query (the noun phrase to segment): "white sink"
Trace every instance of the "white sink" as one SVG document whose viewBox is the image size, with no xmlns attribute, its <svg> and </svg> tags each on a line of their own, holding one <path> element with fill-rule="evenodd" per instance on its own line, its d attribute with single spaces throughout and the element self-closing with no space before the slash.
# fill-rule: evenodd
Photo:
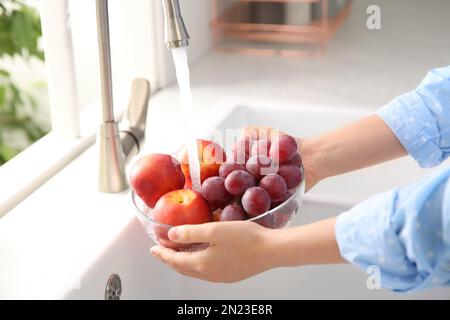
<svg viewBox="0 0 450 320">
<path fill-rule="evenodd" d="M 80 287 L 63 293 L 62 298 L 103 299 L 106 281 L 111 273 L 118 273 L 122 280 L 123 290 L 122 298 L 127 299 L 291 299 L 307 298 L 342 299 L 351 298 L 362 299 L 429 298 L 446 299 L 450 298 L 450 289 L 437 289 L 426 292 L 406 295 L 401 295 L 383 290 L 369 290 L 366 285 L 367 274 L 351 265 L 313 266 L 297 268 L 286 268 L 270 271 L 238 284 L 214 284 L 192 279 L 179 275 L 149 255 L 150 241 L 136 218 L 132 217 L 134 210 L 129 197 L 119 197 L 130 216 L 129 222 L 101 256 L 93 263 L 81 277 Z M 295 106 L 295 104 L 263 101 L 247 101 L 240 99 L 221 102 L 204 115 L 208 120 L 209 127 L 205 129 L 205 134 L 216 128 L 222 129 L 239 128 L 248 124 L 272 126 L 296 135 L 307 137 L 344 125 L 367 114 L 359 111 L 328 108 L 317 108 L 311 109 Z M 376 192 L 407 183 L 427 174 L 428 170 L 421 170 L 411 159 L 403 159 L 391 163 L 382 165 L 325 181 L 314 189 L 296 218 L 293 224 L 302 224 L 338 214 L 346 207 Z M 151 149 L 156 148 L 157 142 L 150 139 Z M 168 130 L 160 124 L 161 130 Z"/>
<path fill-rule="evenodd" d="M 238 99 L 220 103 L 216 108 L 229 111 L 228 102 L 236 106 L 216 123 L 218 129 L 238 128 L 250 124 L 254 125 L 274 127 L 299 137 L 310 137 L 345 125 L 370 114 L 367 110 L 346 109 L 330 107 L 304 107 L 294 103 L 287 103 L 260 101 L 247 101 Z M 437 169 L 421 169 L 410 156 L 400 159 L 329 179 L 319 184 L 310 191 L 309 199 L 318 199 L 322 202 L 334 204 L 353 205 L 375 193 L 384 191 L 410 183 Z M 450 161 L 442 165 L 449 166 Z M 210 114 L 218 114 L 216 110 Z"/>
</svg>

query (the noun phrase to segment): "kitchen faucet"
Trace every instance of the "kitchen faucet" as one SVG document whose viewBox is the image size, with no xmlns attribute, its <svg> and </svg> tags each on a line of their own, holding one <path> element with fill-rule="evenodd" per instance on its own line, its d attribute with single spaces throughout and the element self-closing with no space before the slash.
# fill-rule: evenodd
<svg viewBox="0 0 450 320">
<path fill-rule="evenodd" d="M 189 46 L 189 36 L 181 14 L 180 8 L 178 0 L 162 0 L 165 16 L 165 38 L 164 42 L 170 49 L 175 48 Z"/>
<path fill-rule="evenodd" d="M 99 147 L 99 191 L 109 193 L 121 192 L 128 188 L 128 183 L 125 171 L 125 162 L 139 152 L 139 148 L 144 143 L 148 105 L 150 94 L 150 83 L 144 79 L 135 79 L 132 84 L 130 101 L 120 125 L 115 119 L 114 112 L 112 88 L 111 56 L 109 28 L 108 0 L 96 0 L 97 20 L 100 67 L 102 111 L 102 119 L 97 140 Z M 183 47 L 188 45 L 189 37 L 181 14 L 178 0 L 162 0 L 165 14 L 165 36 L 164 41 L 169 48 Z"/>
</svg>

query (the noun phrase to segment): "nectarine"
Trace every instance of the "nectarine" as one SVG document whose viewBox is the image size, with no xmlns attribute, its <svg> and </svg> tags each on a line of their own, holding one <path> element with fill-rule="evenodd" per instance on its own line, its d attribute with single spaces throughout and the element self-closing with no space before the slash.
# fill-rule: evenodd
<svg viewBox="0 0 450 320">
<path fill-rule="evenodd" d="M 200 224 L 212 221 L 212 212 L 207 202 L 203 198 L 201 194 L 193 190 L 187 189 L 182 189 L 169 192 L 161 197 L 156 204 L 153 210 L 152 217 L 155 221 L 172 226 L 176 226 L 188 224 Z"/>
<path fill-rule="evenodd" d="M 219 175 L 219 169 L 222 163 L 226 162 L 226 154 L 222 147 L 216 143 L 212 141 L 204 140 L 197 140 L 198 148 L 198 154 L 200 165 L 200 173 L 201 183 L 205 180 L 210 177 Z M 189 170 L 189 161 L 188 154 L 186 148 L 182 148 L 179 158 L 181 163 L 181 167 L 186 179 L 186 183 L 185 187 L 190 188 L 192 187 L 192 183 Z"/>
<path fill-rule="evenodd" d="M 131 170 L 130 177 L 130 184 L 132 188 L 136 193 L 144 202 L 147 206 L 153 208 L 160 197 L 171 191 L 183 188 L 186 181 L 179 162 L 174 158 L 169 155 L 163 154 L 152 154 L 143 157 L 136 162 Z"/>
</svg>

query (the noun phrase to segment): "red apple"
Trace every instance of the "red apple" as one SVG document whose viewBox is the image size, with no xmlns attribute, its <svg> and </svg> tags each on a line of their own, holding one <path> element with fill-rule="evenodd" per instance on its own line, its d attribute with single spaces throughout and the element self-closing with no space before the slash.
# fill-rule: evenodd
<svg viewBox="0 0 450 320">
<path fill-rule="evenodd" d="M 198 148 L 198 153 L 200 164 L 200 169 L 201 183 L 205 180 L 210 177 L 219 175 L 219 169 L 222 163 L 226 162 L 226 154 L 222 147 L 216 143 L 211 141 L 205 140 L 197 140 Z M 180 153 L 179 159 L 180 159 L 182 170 L 185 176 L 186 180 L 185 188 L 192 188 L 192 183 L 189 170 L 189 165 L 188 154 L 186 148 L 187 147 L 183 147 Z"/>
<path fill-rule="evenodd" d="M 185 183 L 185 178 L 179 162 L 174 158 L 169 155 L 163 154 L 152 154 L 143 157 L 136 162 L 131 170 L 130 177 L 130 184 L 135 193 L 141 198 L 148 207 L 153 208 L 160 197 L 168 192 L 182 188 Z"/>
</svg>

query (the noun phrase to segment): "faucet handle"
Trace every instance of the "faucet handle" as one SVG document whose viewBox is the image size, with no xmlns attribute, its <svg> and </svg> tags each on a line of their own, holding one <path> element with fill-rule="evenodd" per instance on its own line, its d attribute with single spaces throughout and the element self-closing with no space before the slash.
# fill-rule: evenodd
<svg viewBox="0 0 450 320">
<path fill-rule="evenodd" d="M 150 83 L 146 79 L 138 78 L 133 80 L 131 90 L 130 98 L 128 107 L 120 124 L 120 133 L 122 148 L 125 157 L 127 158 L 138 153 L 140 148 L 144 143 L 148 106 L 150 95 Z"/>
</svg>

